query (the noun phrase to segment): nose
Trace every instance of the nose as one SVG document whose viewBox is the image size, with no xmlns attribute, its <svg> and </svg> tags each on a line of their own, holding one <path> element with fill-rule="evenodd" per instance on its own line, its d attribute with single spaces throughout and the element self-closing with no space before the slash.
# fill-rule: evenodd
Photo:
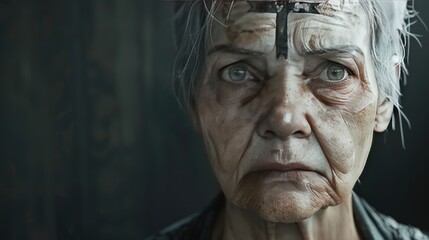
<svg viewBox="0 0 429 240">
<path fill-rule="evenodd" d="M 257 131 L 261 137 L 267 139 L 278 138 L 285 141 L 288 137 L 305 138 L 311 135 L 311 127 L 308 121 L 307 112 L 303 103 L 302 95 L 294 95 L 294 102 L 289 99 L 290 94 L 286 94 L 284 90 L 283 93 L 276 93 L 282 95 L 273 97 L 279 99 L 274 102 L 266 113 L 261 118 L 258 124 Z"/>
</svg>

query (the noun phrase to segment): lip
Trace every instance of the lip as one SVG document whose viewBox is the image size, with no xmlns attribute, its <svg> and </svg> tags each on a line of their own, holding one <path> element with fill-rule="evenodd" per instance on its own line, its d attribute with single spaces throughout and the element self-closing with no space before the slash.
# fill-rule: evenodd
<svg viewBox="0 0 429 240">
<path fill-rule="evenodd" d="M 275 162 L 268 162 L 266 163 L 265 163 L 255 167 L 256 168 L 252 170 L 255 171 L 276 171 L 280 172 L 297 171 L 312 171 L 316 172 L 315 170 L 308 166 L 302 163 L 296 162 L 292 162 L 284 164 L 283 163 Z"/>
<path fill-rule="evenodd" d="M 262 177 L 262 181 L 266 183 L 277 182 L 290 182 L 301 183 L 311 181 L 313 181 L 317 178 L 323 176 L 320 172 L 309 166 L 305 164 L 298 162 L 292 162 L 283 164 L 278 162 L 266 162 L 268 163 L 261 164 L 256 167 L 252 173 Z"/>
</svg>

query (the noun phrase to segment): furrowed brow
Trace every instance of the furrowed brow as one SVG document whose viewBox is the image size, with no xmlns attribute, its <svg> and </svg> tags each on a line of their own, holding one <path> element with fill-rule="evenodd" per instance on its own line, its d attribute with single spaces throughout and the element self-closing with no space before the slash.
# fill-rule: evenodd
<svg viewBox="0 0 429 240">
<path fill-rule="evenodd" d="M 218 45 L 216 46 L 215 46 L 208 51 L 207 56 L 208 56 L 216 52 L 221 52 L 239 55 L 262 56 L 261 55 L 265 54 L 264 52 L 247 49 L 237 47 L 230 45 Z"/>
<path fill-rule="evenodd" d="M 306 0 L 298 1 L 282 0 L 284 1 L 248 1 L 251 7 L 249 12 L 270 13 L 276 13 L 276 42 L 277 56 L 278 58 L 281 54 L 286 60 L 288 52 L 288 31 L 287 27 L 288 23 L 288 15 L 293 12 L 294 13 L 303 13 L 320 14 L 316 7 L 322 3 L 320 2 L 306 2 Z"/>
</svg>

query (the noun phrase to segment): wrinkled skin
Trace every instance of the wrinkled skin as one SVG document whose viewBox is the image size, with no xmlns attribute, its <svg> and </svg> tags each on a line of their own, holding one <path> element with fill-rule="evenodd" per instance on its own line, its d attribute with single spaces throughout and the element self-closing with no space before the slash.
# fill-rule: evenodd
<svg viewBox="0 0 429 240">
<path fill-rule="evenodd" d="M 392 105 L 379 97 L 371 56 L 369 25 L 367 15 L 359 3 L 348 2 L 341 8 L 331 1 L 319 5 L 319 14 L 291 13 L 288 18 L 288 58 L 276 56 L 275 38 L 276 14 L 249 12 L 250 7 L 247 2 L 236 2 L 231 9 L 229 3 L 215 12 L 215 16 L 226 23 L 227 27 L 215 22 L 207 36 L 205 67 L 198 88 L 195 116 L 197 125 L 203 135 L 211 164 L 227 200 L 227 207 L 217 225 L 218 237 L 235 239 L 234 230 L 245 239 L 276 239 L 284 236 L 308 239 L 337 239 L 328 235 L 326 227 L 343 226 L 332 233 L 339 239 L 354 239 L 358 235 L 353 222 L 351 202 L 351 192 L 364 167 L 370 148 L 374 131 L 384 131 L 390 120 Z"/>
</svg>

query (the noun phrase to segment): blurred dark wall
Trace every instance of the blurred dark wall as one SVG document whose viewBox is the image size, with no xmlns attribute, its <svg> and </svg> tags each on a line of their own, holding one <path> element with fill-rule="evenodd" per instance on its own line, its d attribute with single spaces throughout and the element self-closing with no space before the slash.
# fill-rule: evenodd
<svg viewBox="0 0 429 240">
<path fill-rule="evenodd" d="M 0 2 L 0 127 L 1 150 L 0 161 L 0 239 L 141 239 L 148 234 L 158 231 L 166 225 L 203 207 L 219 191 L 205 156 L 201 139 L 194 131 L 184 112 L 178 106 L 171 87 L 171 71 L 174 55 L 171 2 L 131 0 L 55 1 L 8 0 Z M 404 129 L 406 150 L 402 149 L 399 130 L 375 136 L 374 148 L 360 183 L 355 189 L 379 210 L 403 222 L 429 229 L 429 199 L 428 194 L 429 176 L 428 123 L 429 111 L 427 93 L 429 86 L 427 79 L 429 48 L 429 37 L 422 37 L 423 49 L 414 40 L 411 44 L 409 83 L 404 88 L 403 107 L 412 125 L 412 130 Z M 425 22 L 429 24 L 429 2 L 418 0 L 416 6 Z M 413 29 L 417 33 L 428 36 L 422 24 L 417 23 Z"/>
</svg>

